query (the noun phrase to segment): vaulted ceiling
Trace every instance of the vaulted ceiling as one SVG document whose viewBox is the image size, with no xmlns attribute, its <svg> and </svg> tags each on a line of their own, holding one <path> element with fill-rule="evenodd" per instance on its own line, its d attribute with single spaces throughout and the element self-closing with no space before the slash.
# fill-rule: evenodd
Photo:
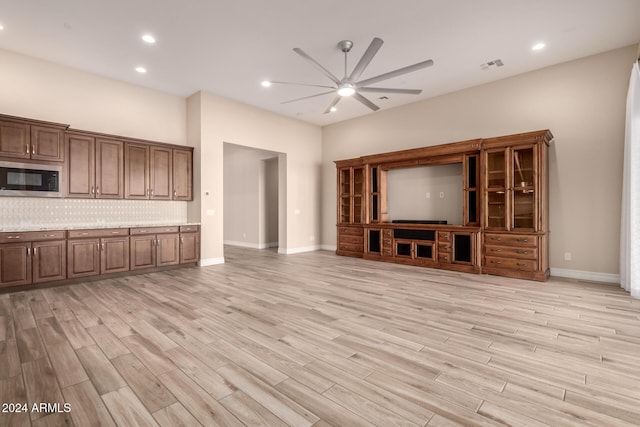
<svg viewBox="0 0 640 427">
<path fill-rule="evenodd" d="M 365 95 L 382 109 L 386 109 L 639 42 L 640 38 L 640 0 L 628 0 L 352 0 L 303 1 L 299 0 L 134 0 L 63 0 L 23 0 L 4 2 L 0 8 L 0 47 L 94 73 L 185 97 L 201 89 L 311 123 L 323 125 L 371 113 L 370 109 L 352 98 L 341 99 L 334 113 L 322 114 L 335 95 L 329 94 L 286 104 L 282 102 L 323 92 L 322 88 L 283 85 L 261 86 L 263 79 L 322 85 L 332 84 L 325 75 L 293 51 L 297 46 L 341 79 L 344 74 L 344 56 L 336 44 L 342 40 L 352 40 L 354 45 L 348 57 L 348 71 L 354 67 L 375 36 L 385 42 L 362 75 L 367 78 L 428 59 L 434 60 L 434 66 L 387 80 L 373 86 L 421 89 L 421 95 L 369 93 Z M 157 42 L 151 45 L 140 40 L 144 34 L 152 34 Z M 504 66 L 480 66 L 500 59 Z M 544 42 L 545 48 L 534 51 L 532 45 Z M 139 65 L 147 69 L 143 75 L 134 71 Z"/>
</svg>

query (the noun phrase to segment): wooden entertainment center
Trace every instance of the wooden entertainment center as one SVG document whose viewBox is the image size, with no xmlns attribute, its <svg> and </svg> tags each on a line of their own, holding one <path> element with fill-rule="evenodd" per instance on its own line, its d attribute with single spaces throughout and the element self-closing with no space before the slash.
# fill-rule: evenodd
<svg viewBox="0 0 640 427">
<path fill-rule="evenodd" d="M 421 148 L 364 156 L 352 159 L 336 161 L 337 173 L 337 254 L 368 259 L 475 273 L 481 273 L 542 281 L 549 277 L 548 247 L 549 243 L 548 214 L 548 147 L 554 137 L 548 129 L 533 132 L 459 142 Z M 448 224 L 440 218 L 422 218 L 418 219 L 390 218 L 388 176 L 390 171 L 410 168 L 462 164 L 462 195 L 462 220 L 460 224 Z"/>
</svg>

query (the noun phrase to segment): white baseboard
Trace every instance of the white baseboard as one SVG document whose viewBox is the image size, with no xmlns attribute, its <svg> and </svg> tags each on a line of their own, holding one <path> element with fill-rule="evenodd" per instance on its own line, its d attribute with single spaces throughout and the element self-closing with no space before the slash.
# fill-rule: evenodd
<svg viewBox="0 0 640 427">
<path fill-rule="evenodd" d="M 320 249 L 322 250 L 333 251 L 335 252 L 337 250 L 337 246 L 335 245 L 320 245 Z"/>
<path fill-rule="evenodd" d="M 590 281 L 609 283 L 620 283 L 620 278 L 619 274 L 604 273 L 598 272 L 594 272 L 578 270 L 565 269 L 557 268 L 551 268 L 550 271 L 551 276 L 581 280 Z"/>
<path fill-rule="evenodd" d="M 321 249 L 320 245 L 313 245 L 315 246 L 302 247 L 286 249 L 282 248 L 279 248 L 278 251 L 279 254 L 295 254 L 299 253 L 316 251 Z"/>
<path fill-rule="evenodd" d="M 223 264 L 225 263 L 224 257 L 219 257 L 217 258 L 201 259 L 198 263 L 199 266 L 202 267 L 214 265 Z"/>
<path fill-rule="evenodd" d="M 257 249 L 262 249 L 274 247 L 279 247 L 279 242 L 259 243 L 247 242 L 237 241 L 225 240 L 224 243 L 226 245 L 233 246 L 250 248 Z"/>
</svg>

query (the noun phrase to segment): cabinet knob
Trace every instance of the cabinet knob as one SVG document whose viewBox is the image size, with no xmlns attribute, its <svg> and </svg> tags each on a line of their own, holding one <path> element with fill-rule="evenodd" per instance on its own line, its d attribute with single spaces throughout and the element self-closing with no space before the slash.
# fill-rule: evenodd
<svg viewBox="0 0 640 427">
<path fill-rule="evenodd" d="M 8 236 L 7 239 L 20 239 L 20 236 Z"/>
<path fill-rule="evenodd" d="M 528 254 L 528 251 L 518 250 L 517 253 L 520 254 Z"/>
<path fill-rule="evenodd" d="M 174 190 L 173 192 L 174 200 L 177 196 L 177 190 Z"/>
<path fill-rule="evenodd" d="M 521 242 L 528 242 L 528 238 L 521 239 L 519 238 L 517 239 L 516 240 L 516 241 Z"/>
<path fill-rule="evenodd" d="M 36 258 L 37 256 L 37 247 L 34 247 L 33 250 L 33 254 Z"/>
<path fill-rule="evenodd" d="M 26 154 L 30 154 L 30 146 L 28 142 L 26 145 Z"/>
<path fill-rule="evenodd" d="M 96 187 L 96 194 L 99 195 L 100 193 L 100 187 L 98 187 L 100 186 Z"/>
<path fill-rule="evenodd" d="M 27 256 L 30 257 L 31 255 L 31 248 L 29 247 L 26 248 L 27 252 Z"/>
</svg>

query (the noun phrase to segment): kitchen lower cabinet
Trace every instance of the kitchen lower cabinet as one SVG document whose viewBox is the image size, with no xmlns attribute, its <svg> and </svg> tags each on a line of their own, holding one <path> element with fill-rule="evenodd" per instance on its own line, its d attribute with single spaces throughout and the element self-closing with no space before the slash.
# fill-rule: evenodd
<svg viewBox="0 0 640 427">
<path fill-rule="evenodd" d="M 77 230 L 69 230 L 68 251 L 68 278 L 74 278 L 129 271 L 129 229 L 123 228 L 113 229 Z"/>
<path fill-rule="evenodd" d="M 0 287 L 18 286 L 63 280 L 66 278 L 66 243 L 64 231 L 47 231 L 45 232 L 30 232 L 0 233 Z"/>
<path fill-rule="evenodd" d="M 130 259 L 130 264 L 131 270 L 136 270 L 167 266 L 179 264 L 180 261 L 179 226 L 173 226 L 171 227 L 157 227 L 131 228 Z"/>
<path fill-rule="evenodd" d="M 191 263 L 198 262 L 199 258 L 200 241 L 199 236 L 199 226 L 195 225 L 190 226 L 180 226 L 180 264 Z"/>
</svg>

